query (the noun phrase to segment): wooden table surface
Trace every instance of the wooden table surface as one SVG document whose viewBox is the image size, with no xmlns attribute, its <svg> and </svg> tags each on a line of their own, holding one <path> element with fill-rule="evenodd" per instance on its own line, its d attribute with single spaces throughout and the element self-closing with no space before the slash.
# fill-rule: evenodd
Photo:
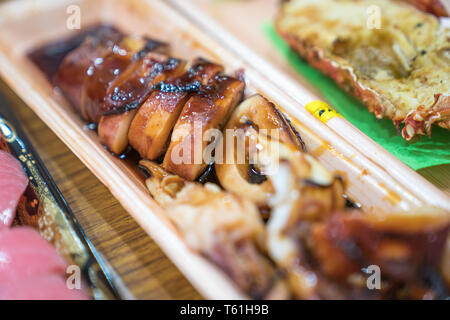
<svg viewBox="0 0 450 320">
<path fill-rule="evenodd" d="M 106 188 L 70 151 L 22 101 L 0 79 L 0 94 L 4 95 L 10 103 L 33 144 L 92 243 L 106 258 L 121 277 L 133 296 L 138 299 L 202 299 L 201 295 L 195 290 L 155 243 L 126 212 Z M 262 34 L 261 29 L 262 23 L 270 18 L 275 12 L 278 0 L 221 1 L 217 0 L 190 0 L 198 4 L 240 39 L 254 48 L 256 52 L 263 56 L 305 85 L 314 90 L 309 84 L 292 70 Z M 440 166 L 422 170 L 420 173 L 443 190 L 450 192 L 450 166 Z M 240 9 L 235 9 L 239 3 Z M 240 25 L 237 21 L 242 21 Z"/>
</svg>

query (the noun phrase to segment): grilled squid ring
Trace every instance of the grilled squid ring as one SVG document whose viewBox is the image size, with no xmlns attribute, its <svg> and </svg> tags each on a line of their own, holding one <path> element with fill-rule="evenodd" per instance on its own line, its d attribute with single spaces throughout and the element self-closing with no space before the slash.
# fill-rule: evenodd
<svg viewBox="0 0 450 320">
<path fill-rule="evenodd" d="M 274 192 L 271 181 L 264 176 L 258 163 L 250 164 L 248 160 L 250 155 L 247 149 L 245 152 L 245 162 L 238 161 L 237 146 L 234 142 L 227 141 L 227 130 L 233 130 L 237 133 L 239 132 L 251 140 L 265 135 L 261 133 L 262 129 L 266 130 L 267 139 L 277 141 L 290 146 L 298 150 L 303 150 L 303 144 L 300 138 L 292 128 L 290 124 L 274 105 L 258 94 L 243 101 L 236 109 L 231 116 L 223 132 L 223 161 L 215 163 L 216 174 L 222 186 L 227 190 L 239 195 L 260 205 L 265 205 L 270 197 Z M 271 130 L 277 130 L 278 137 L 273 136 Z"/>
</svg>

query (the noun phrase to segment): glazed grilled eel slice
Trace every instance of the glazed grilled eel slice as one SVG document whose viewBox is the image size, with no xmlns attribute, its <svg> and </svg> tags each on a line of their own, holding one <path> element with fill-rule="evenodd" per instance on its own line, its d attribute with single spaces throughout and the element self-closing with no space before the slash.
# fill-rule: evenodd
<svg viewBox="0 0 450 320">
<path fill-rule="evenodd" d="M 170 82 L 163 82 L 155 86 L 149 97 L 140 108 L 132 123 L 128 134 L 130 145 L 139 153 L 142 158 L 153 160 L 157 159 L 167 151 L 167 143 L 173 128 L 185 104 L 194 91 L 201 90 L 201 86 L 206 86 L 211 78 L 212 78 L 218 73 L 223 71 L 223 67 L 200 58 L 196 60 L 188 71 L 180 77 Z"/>
<path fill-rule="evenodd" d="M 359 99 L 379 118 L 387 118 L 392 120 L 398 128 L 403 124 L 402 135 L 406 140 L 410 140 L 416 135 L 430 135 L 433 123 L 450 130 L 450 82 L 448 78 L 450 71 L 450 29 L 442 27 L 435 16 L 420 11 L 409 4 L 387 0 L 340 0 L 292 0 L 283 2 L 280 13 L 276 21 L 276 28 L 285 40 L 303 57 L 312 65 L 331 77 L 342 87 Z M 377 5 L 381 10 L 381 29 L 367 28 L 367 8 L 371 5 Z"/>
<path fill-rule="evenodd" d="M 101 115 L 106 115 L 117 114 L 137 108 L 143 103 L 150 93 L 154 84 L 172 77 L 178 77 L 184 70 L 185 62 L 156 52 L 149 52 L 142 58 L 134 62 L 115 79 L 108 89 L 106 95 L 105 102 L 100 109 Z"/>
<path fill-rule="evenodd" d="M 128 138 L 128 132 L 137 110 L 149 95 L 154 84 L 167 79 L 171 79 L 180 75 L 183 72 L 186 62 L 157 53 L 149 52 L 144 58 L 133 63 L 113 82 L 108 90 L 106 101 L 102 106 L 101 111 L 105 115 L 101 117 L 98 127 L 98 133 L 100 142 L 108 148 L 112 152 L 116 154 L 120 154 L 125 150 L 129 143 Z"/>
<path fill-rule="evenodd" d="M 156 52 L 164 54 L 168 54 L 168 47 L 166 44 L 143 37 L 125 37 L 119 42 L 108 49 L 104 55 L 95 59 L 93 64 L 87 69 L 84 81 L 81 99 L 81 103 L 82 117 L 86 120 L 93 123 L 98 123 L 101 116 L 100 109 L 105 100 L 108 89 L 115 79 L 129 66 L 135 61 L 142 59 L 147 52 Z"/>
<path fill-rule="evenodd" d="M 174 128 L 168 150 L 164 158 L 163 167 L 168 171 L 176 174 L 190 181 L 195 181 L 206 168 L 209 164 L 204 161 L 204 155 L 205 149 L 208 144 L 207 138 L 203 135 L 210 129 L 216 129 L 221 130 L 222 126 L 227 120 L 235 107 L 241 100 L 243 96 L 245 85 L 244 81 L 225 75 L 217 75 L 205 90 L 196 94 L 190 98 L 184 107 Z"/>
<path fill-rule="evenodd" d="M 97 58 L 101 57 L 123 39 L 123 35 L 111 29 L 107 29 L 95 34 L 87 37 L 80 46 L 73 50 L 65 57 L 53 79 L 54 84 L 61 89 L 62 92 L 69 101 L 75 110 L 80 114 L 82 110 L 81 101 L 83 86 L 87 71 L 94 63 Z"/>
</svg>

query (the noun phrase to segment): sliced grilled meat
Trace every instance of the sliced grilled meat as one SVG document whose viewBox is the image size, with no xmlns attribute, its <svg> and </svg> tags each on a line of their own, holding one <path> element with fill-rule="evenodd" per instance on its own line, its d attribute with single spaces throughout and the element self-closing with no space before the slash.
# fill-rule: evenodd
<svg viewBox="0 0 450 320">
<path fill-rule="evenodd" d="M 109 88 L 106 95 L 105 101 L 100 111 L 102 115 L 118 114 L 130 110 L 138 108 L 147 98 L 151 91 L 154 84 L 180 75 L 184 70 L 185 62 L 168 56 L 160 53 L 150 52 L 141 59 L 134 62 L 116 78 Z"/>
<path fill-rule="evenodd" d="M 113 154 L 119 155 L 124 152 L 127 147 L 129 143 L 128 138 L 128 133 L 131 123 L 136 115 L 137 111 L 136 109 L 119 114 L 101 117 L 98 127 L 98 132 L 99 138 L 101 143 L 109 149 Z"/>
<path fill-rule="evenodd" d="M 130 65 L 113 83 L 108 91 L 106 102 L 101 106 L 109 110 L 110 114 L 102 116 L 98 128 L 98 132 L 101 143 L 111 150 L 114 154 L 120 154 L 124 151 L 128 144 L 128 132 L 136 111 L 149 95 L 155 83 L 179 76 L 184 71 L 185 62 L 157 53 L 147 53 L 144 58 Z"/>
<path fill-rule="evenodd" d="M 140 37 L 126 37 L 117 44 L 108 49 L 106 53 L 99 59 L 96 59 L 92 65 L 87 69 L 82 92 L 81 102 L 82 116 L 86 120 L 97 124 L 101 116 L 100 109 L 105 100 L 108 89 L 115 79 L 130 65 L 135 61 L 142 59 L 144 54 L 151 51 L 152 52 L 166 53 L 169 47 L 163 43 L 146 38 Z"/>
<path fill-rule="evenodd" d="M 169 147 L 164 159 L 163 166 L 165 169 L 182 177 L 188 180 L 193 181 L 205 170 L 209 163 L 206 163 L 203 158 L 204 152 L 208 142 L 203 140 L 203 135 L 210 129 L 217 129 L 221 130 L 223 124 L 228 120 L 229 116 L 235 107 L 242 99 L 245 87 L 245 83 L 241 80 L 229 76 L 221 75 L 217 75 L 209 86 L 203 91 L 191 97 L 185 105 L 175 126 L 172 135 Z"/>
<path fill-rule="evenodd" d="M 182 76 L 170 82 L 163 82 L 155 86 L 154 90 L 144 104 L 142 105 L 133 121 L 128 135 L 131 146 L 144 158 L 154 160 L 164 154 L 167 149 L 167 143 L 173 128 L 184 106 L 191 95 L 200 90 L 218 73 L 223 71 L 223 67 L 202 59 L 197 59 L 189 70 Z"/>
</svg>

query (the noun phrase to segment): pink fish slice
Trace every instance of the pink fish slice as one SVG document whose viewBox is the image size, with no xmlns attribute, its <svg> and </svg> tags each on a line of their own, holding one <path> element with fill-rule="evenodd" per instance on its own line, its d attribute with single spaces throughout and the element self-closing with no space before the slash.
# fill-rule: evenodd
<svg viewBox="0 0 450 320">
<path fill-rule="evenodd" d="M 22 167 L 18 160 L 16 159 L 10 154 L 4 151 L 0 150 L 0 230 L 4 229 L 10 226 L 15 216 L 16 211 L 16 207 L 21 196 L 25 190 L 28 184 L 28 180 Z"/>
</svg>

